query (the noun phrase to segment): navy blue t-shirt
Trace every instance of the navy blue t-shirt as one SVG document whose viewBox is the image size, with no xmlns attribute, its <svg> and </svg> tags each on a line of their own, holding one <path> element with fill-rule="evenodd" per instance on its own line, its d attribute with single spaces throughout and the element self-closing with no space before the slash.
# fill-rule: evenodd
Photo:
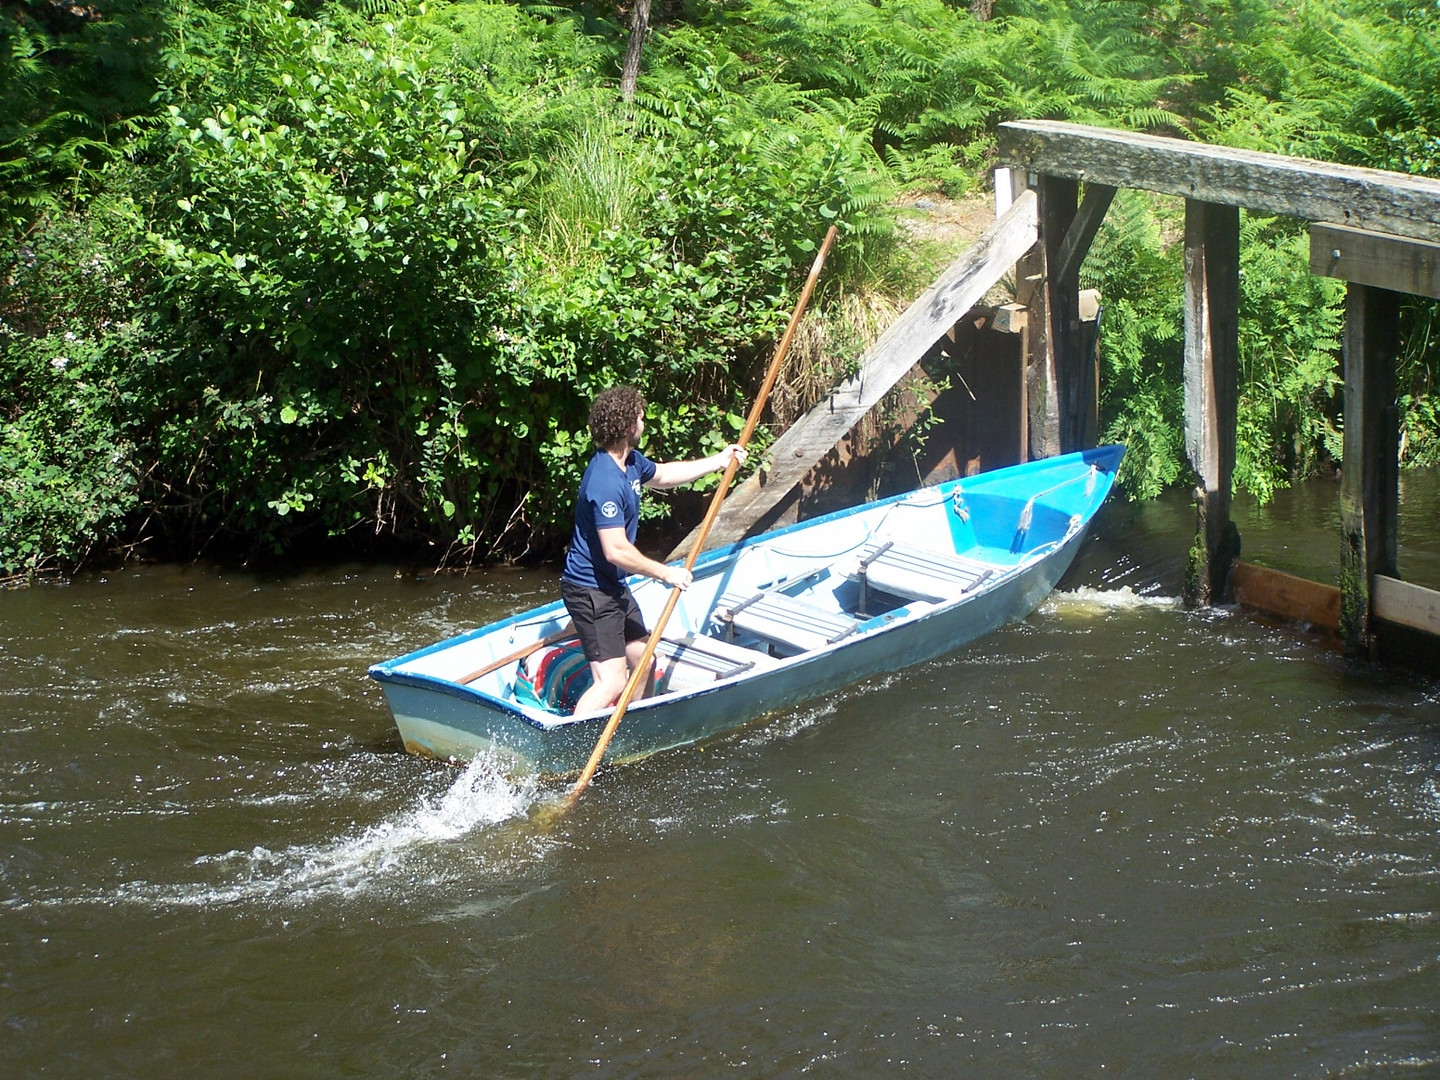
<svg viewBox="0 0 1440 1080">
<path fill-rule="evenodd" d="M 623 590 L 623 575 L 604 556 L 599 536 L 600 528 L 624 527 L 627 539 L 633 544 L 637 536 L 641 488 L 655 476 L 656 465 L 637 450 L 630 451 L 626 459 L 626 469 L 622 472 L 608 452 L 602 449 L 593 456 L 582 478 L 575 513 L 573 534 L 561 578 L 576 585 L 618 594 Z"/>
</svg>

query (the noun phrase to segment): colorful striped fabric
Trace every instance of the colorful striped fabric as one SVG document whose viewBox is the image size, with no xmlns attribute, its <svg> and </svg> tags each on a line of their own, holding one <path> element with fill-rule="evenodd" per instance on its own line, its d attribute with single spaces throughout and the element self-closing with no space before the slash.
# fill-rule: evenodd
<svg viewBox="0 0 1440 1080">
<path fill-rule="evenodd" d="M 532 654 L 521 666 L 516 682 L 516 696 L 521 700 L 559 714 L 571 714 L 577 702 L 593 681 L 588 662 L 578 641 L 572 641 Z"/>
</svg>

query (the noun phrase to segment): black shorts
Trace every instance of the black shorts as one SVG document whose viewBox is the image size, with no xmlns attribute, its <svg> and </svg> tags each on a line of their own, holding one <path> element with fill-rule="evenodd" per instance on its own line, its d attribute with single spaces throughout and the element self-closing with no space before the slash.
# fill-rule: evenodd
<svg viewBox="0 0 1440 1080">
<path fill-rule="evenodd" d="M 628 589 L 617 595 L 577 585 L 561 579 L 561 597 L 573 621 L 587 660 L 597 662 L 624 657 L 628 641 L 648 639 L 648 632 L 635 600 Z"/>
</svg>

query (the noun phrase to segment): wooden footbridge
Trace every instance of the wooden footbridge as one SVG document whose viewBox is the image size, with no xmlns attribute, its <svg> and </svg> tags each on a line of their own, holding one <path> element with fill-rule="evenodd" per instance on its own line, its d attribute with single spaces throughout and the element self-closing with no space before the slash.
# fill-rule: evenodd
<svg viewBox="0 0 1440 1080">
<path fill-rule="evenodd" d="M 1401 581 L 1397 574 L 1399 417 L 1395 385 L 1401 295 L 1440 298 L 1440 180 L 1059 122 L 1027 121 L 1001 124 L 998 147 L 1005 174 L 1024 178 L 1016 193 L 997 183 L 999 218 L 866 353 L 857 372 L 775 442 L 767 468 L 738 487 L 711 533 L 711 543 L 733 542 L 754 529 L 883 396 L 959 323 L 1002 276 L 1014 271 L 1017 295 L 1004 320 L 1022 330 L 1029 398 L 1015 416 L 1020 455 L 1048 456 L 1093 444 L 1095 370 L 1086 340 L 1078 271 L 1118 188 L 1129 187 L 1185 199 L 1185 442 L 1196 477 L 1197 530 L 1187 570 L 1187 601 L 1200 606 L 1238 599 L 1280 615 L 1333 626 L 1354 651 L 1376 656 L 1393 634 L 1440 642 L 1440 593 Z M 1310 221 L 1311 272 L 1347 281 L 1339 586 L 1307 582 L 1238 561 L 1239 537 L 1230 515 L 1238 398 L 1239 212 L 1241 208 Z"/>
</svg>

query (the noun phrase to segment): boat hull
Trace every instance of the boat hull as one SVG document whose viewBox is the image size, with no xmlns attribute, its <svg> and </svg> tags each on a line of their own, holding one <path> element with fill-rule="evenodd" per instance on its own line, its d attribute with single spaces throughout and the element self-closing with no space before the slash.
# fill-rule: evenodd
<svg viewBox="0 0 1440 1080">
<path fill-rule="evenodd" d="M 816 698 L 872 675 L 897 670 L 944 655 L 1036 610 L 1069 567 L 1086 534 L 1081 529 L 1050 554 L 977 596 L 938 607 L 921 617 L 870 636 L 861 636 L 797 658 L 786 665 L 746 679 L 726 680 L 698 692 L 645 700 L 632 705 L 611 741 L 606 760 L 626 761 L 703 740 L 750 723 L 758 718 Z M 382 683 L 389 707 L 407 751 L 438 758 L 468 760 L 480 754 L 492 755 L 508 772 L 568 775 L 582 768 L 609 718 L 601 715 L 544 727 L 502 703 L 457 685 L 420 685 L 388 681 Z"/>
</svg>

